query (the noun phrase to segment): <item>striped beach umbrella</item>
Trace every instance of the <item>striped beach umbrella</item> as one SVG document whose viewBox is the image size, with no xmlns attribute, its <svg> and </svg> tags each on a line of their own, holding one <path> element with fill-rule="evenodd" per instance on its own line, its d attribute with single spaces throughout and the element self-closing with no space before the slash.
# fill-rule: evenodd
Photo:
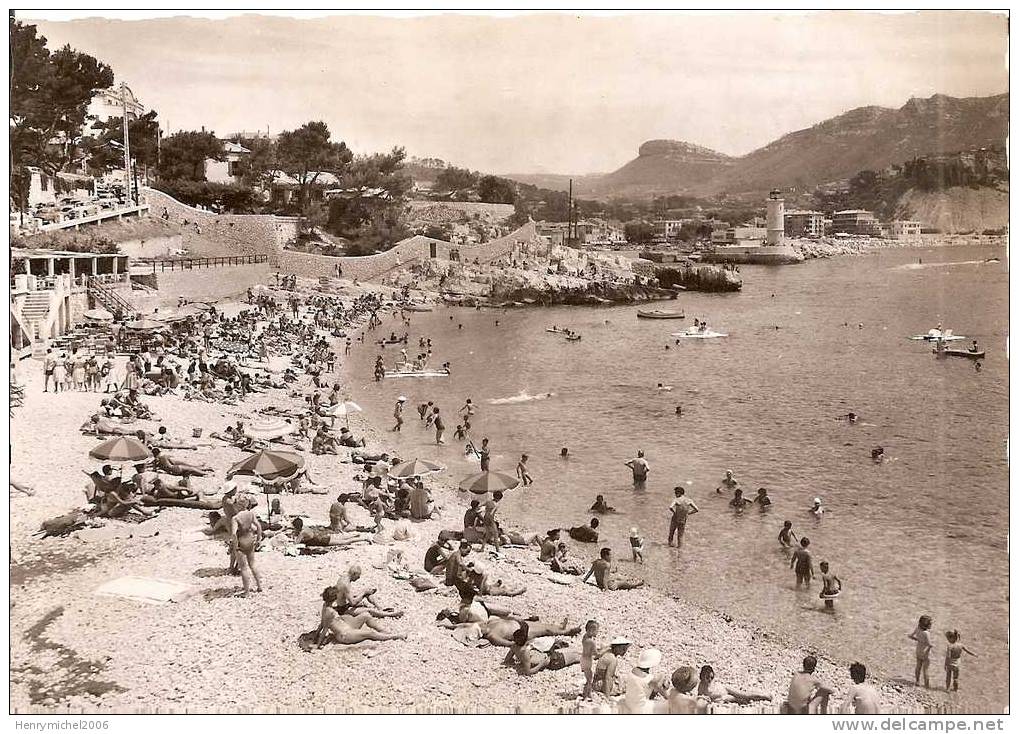
<svg viewBox="0 0 1019 734">
<path fill-rule="evenodd" d="M 97 460 L 118 463 L 129 463 L 145 461 L 152 458 L 152 454 L 148 447 L 137 438 L 130 436 L 118 436 L 102 442 L 89 451 L 89 456 Z"/>
<path fill-rule="evenodd" d="M 441 471 L 446 468 L 436 463 L 415 458 L 414 460 L 401 463 L 393 467 L 389 472 L 389 476 L 393 477 L 402 478 L 418 477 Z"/>
<path fill-rule="evenodd" d="M 255 476 L 267 480 L 273 480 L 294 474 L 304 466 L 304 458 L 298 454 L 290 452 L 263 450 L 238 462 L 227 471 L 227 478 L 230 479 L 237 475 Z"/>
<path fill-rule="evenodd" d="M 295 433 L 297 429 L 293 424 L 281 418 L 270 419 L 250 422 L 245 425 L 243 429 L 244 435 L 254 439 L 270 440 Z"/>
<path fill-rule="evenodd" d="M 495 471 L 484 471 L 468 477 L 461 482 L 459 486 L 461 490 L 471 492 L 475 494 L 485 494 L 491 492 L 509 490 L 519 486 L 519 480 L 514 477 L 504 473 Z"/>
</svg>

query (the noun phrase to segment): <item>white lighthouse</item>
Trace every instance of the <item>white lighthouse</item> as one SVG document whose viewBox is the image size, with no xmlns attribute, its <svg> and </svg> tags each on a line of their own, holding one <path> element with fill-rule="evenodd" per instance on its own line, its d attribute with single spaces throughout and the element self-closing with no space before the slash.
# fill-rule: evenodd
<svg viewBox="0 0 1019 734">
<path fill-rule="evenodd" d="M 766 244 L 770 246 L 781 245 L 784 237 L 784 199 L 781 198 L 781 190 L 775 189 L 770 192 L 767 202 L 766 225 L 767 229 L 766 236 Z"/>
</svg>

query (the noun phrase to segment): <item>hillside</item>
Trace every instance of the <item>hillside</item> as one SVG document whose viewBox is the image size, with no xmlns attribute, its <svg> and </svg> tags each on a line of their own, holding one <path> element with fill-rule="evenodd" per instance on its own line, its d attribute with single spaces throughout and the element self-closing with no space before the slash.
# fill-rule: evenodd
<svg viewBox="0 0 1019 734">
<path fill-rule="evenodd" d="M 896 218 L 919 220 L 926 226 L 946 233 L 982 232 L 990 229 L 1001 229 L 1007 226 L 1009 221 L 1009 194 L 1007 190 L 992 188 L 953 187 L 942 191 L 925 191 L 910 188 L 899 200 L 896 207 Z"/>
<path fill-rule="evenodd" d="M 955 98 L 937 94 L 928 99 L 913 98 L 897 110 L 879 107 L 858 108 L 809 128 L 792 133 L 739 159 L 721 184 L 727 192 L 764 190 L 773 187 L 809 188 L 819 184 L 847 178 L 861 170 L 877 170 L 916 156 L 1003 144 L 1008 131 L 1008 94 L 982 98 Z"/>
<path fill-rule="evenodd" d="M 637 157 L 610 174 L 574 177 L 574 193 L 602 198 L 659 194 L 759 193 L 774 188 L 809 190 L 821 184 L 847 179 L 862 170 L 878 170 L 917 156 L 1002 145 L 1007 135 L 1009 118 L 1008 94 L 989 97 L 955 98 L 937 94 L 927 99 L 913 98 L 897 109 L 874 106 L 862 107 L 785 136 L 742 157 L 732 157 L 682 141 L 654 140 L 641 144 Z M 569 177 L 546 174 L 507 176 L 515 180 L 564 191 Z"/>
</svg>

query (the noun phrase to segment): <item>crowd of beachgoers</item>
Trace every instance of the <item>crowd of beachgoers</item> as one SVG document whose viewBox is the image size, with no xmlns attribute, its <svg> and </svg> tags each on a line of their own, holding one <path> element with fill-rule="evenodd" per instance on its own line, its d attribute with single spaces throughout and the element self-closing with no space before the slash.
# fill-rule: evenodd
<svg viewBox="0 0 1019 734">
<path fill-rule="evenodd" d="M 12 624 L 27 628 L 54 605 L 48 581 L 57 572 L 78 613 L 61 617 L 47 633 L 106 673 L 121 683 L 101 694 L 40 683 L 27 661 L 39 658 L 38 634 L 13 641 L 12 660 L 25 662 L 11 694 L 16 705 L 144 706 L 181 704 L 193 709 L 264 705 L 259 696 L 271 691 L 287 706 L 334 706 L 354 700 L 375 708 L 449 700 L 466 707 L 483 702 L 495 711 L 530 703 L 550 710 L 568 700 L 580 711 L 704 713 L 723 707 L 760 705 L 791 713 L 921 711 L 924 699 L 892 683 L 873 683 L 863 663 L 836 663 L 815 651 L 801 650 L 647 587 L 642 579 L 621 572 L 611 547 L 600 547 L 590 563 L 570 544 L 598 543 L 598 520 L 573 528 L 520 529 L 498 512 L 504 492 L 527 491 L 532 481 L 523 452 L 513 476 L 492 469 L 488 439 L 474 440 L 477 407 L 468 398 L 455 414 L 454 436 L 479 463 L 479 473 L 451 487 L 436 462 L 395 455 L 387 446 L 380 415 L 366 422 L 338 371 L 353 349 L 378 350 L 378 342 L 414 328 L 409 293 L 358 287 L 337 294 L 295 281 L 248 290 L 242 302 L 189 311 L 185 302 L 128 357 L 119 354 L 115 328 L 100 355 L 52 353 L 18 367 L 27 390 L 24 409 L 14 420 L 12 484 L 26 504 L 14 506 L 12 562 L 22 581 L 13 591 Z M 193 562 L 193 585 L 236 581 L 157 607 L 92 594 L 96 582 L 123 567 L 116 554 L 134 558 L 132 573 L 179 576 Z M 406 430 L 410 414 L 442 444 L 448 415 L 426 402 L 412 407 L 398 394 L 389 431 Z M 687 515 L 698 510 L 677 487 L 669 536 L 681 543 Z M 645 542 L 635 527 L 626 552 L 639 568 Z M 418 361 L 426 367 L 433 347 L 426 335 L 417 335 Z M 220 691 L 213 673 L 229 670 L 234 680 Z M 930 619 L 913 633 L 930 648 Z M 647 462 L 640 455 L 629 464 L 637 481 Z M 223 635 L 234 641 L 228 651 L 209 650 Z M 365 652 L 317 662 L 335 649 Z M 836 596 L 836 577 L 825 579 L 821 592 Z M 62 553 L 73 560 L 54 572 L 52 559 Z M 256 656 L 233 649 L 246 636 Z M 612 512 L 598 496 L 591 512 Z M 92 629 L 99 615 L 116 622 Z M 77 438 L 66 435 L 81 422 Z"/>
</svg>

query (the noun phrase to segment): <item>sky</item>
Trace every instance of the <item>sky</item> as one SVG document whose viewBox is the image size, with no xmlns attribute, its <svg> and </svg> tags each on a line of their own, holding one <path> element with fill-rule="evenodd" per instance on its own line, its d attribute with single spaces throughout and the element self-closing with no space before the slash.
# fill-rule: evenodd
<svg viewBox="0 0 1019 734">
<path fill-rule="evenodd" d="M 21 17 L 37 24 L 53 48 L 67 43 L 110 64 L 146 106 L 156 109 L 165 130 L 209 128 L 222 136 L 237 131 L 292 129 L 310 120 L 325 120 L 334 136 L 358 152 L 374 152 L 402 144 L 411 155 L 437 158 L 491 173 L 587 173 L 612 171 L 632 159 L 643 141 L 660 138 L 683 140 L 733 155 L 743 155 L 784 135 L 863 105 L 901 107 L 910 97 L 994 95 L 1008 91 L 1006 17 L 1001 13 L 951 12 L 867 13 L 863 12 L 682 14 L 650 13 L 613 16 L 568 14 L 491 16 L 463 15 L 286 17 L 259 15 L 141 19 L 89 18 L 50 20 L 44 11 L 29 11 Z"/>
</svg>

